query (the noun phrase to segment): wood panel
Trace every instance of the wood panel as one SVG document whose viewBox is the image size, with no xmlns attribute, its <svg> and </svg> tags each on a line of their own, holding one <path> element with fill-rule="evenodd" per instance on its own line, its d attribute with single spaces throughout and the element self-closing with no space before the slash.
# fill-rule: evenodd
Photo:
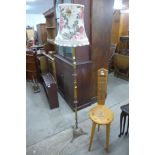
<svg viewBox="0 0 155 155">
<path fill-rule="evenodd" d="M 112 24 L 113 8 L 114 0 L 95 0 L 97 1 L 93 1 L 92 12 L 92 48 L 91 57 L 93 62 L 92 69 L 92 96 L 96 97 L 97 95 L 97 70 L 104 67 L 104 68 L 108 69 L 109 59 L 110 55 L 111 55 L 110 51 L 111 35 Z"/>
<path fill-rule="evenodd" d="M 114 12 L 113 17 L 112 30 L 112 34 L 111 36 L 112 38 L 111 37 L 112 41 L 111 39 L 112 44 L 117 44 L 120 40 L 120 36 L 128 35 L 129 31 L 129 15 L 128 13 L 124 13 L 118 10 Z"/>
<path fill-rule="evenodd" d="M 55 13 L 55 9 L 54 7 L 50 9 L 43 13 L 45 17 L 46 21 L 46 25 L 47 37 L 47 41 L 50 45 L 51 43 L 51 46 L 47 45 L 48 49 L 46 51 L 48 54 L 48 51 L 56 51 L 56 47 L 53 41 L 56 36 L 56 26 Z"/>
<path fill-rule="evenodd" d="M 56 81 L 55 81 L 53 76 L 49 73 L 44 73 L 46 74 L 42 74 L 43 84 L 45 90 L 49 103 L 51 109 L 56 108 L 60 107 L 59 106 L 57 92 L 57 86 Z"/>
<path fill-rule="evenodd" d="M 38 40 L 39 44 L 43 44 L 47 42 L 47 37 L 46 24 L 44 23 L 40 24 L 38 24 L 37 27 Z"/>
<path fill-rule="evenodd" d="M 112 39 L 111 37 L 112 41 L 112 44 L 117 44 L 119 41 L 119 34 L 120 20 L 120 11 L 118 10 L 116 10 L 113 15 L 112 28 L 112 37 L 111 35 Z"/>
<path fill-rule="evenodd" d="M 57 82 L 60 93 L 62 94 L 64 98 L 72 109 L 74 110 L 74 105 L 73 100 L 74 102 L 73 93 L 74 89 L 73 82 L 73 75 L 72 77 L 73 72 L 73 68 L 72 63 L 68 61 L 62 57 L 58 55 L 55 55 L 56 71 Z M 90 94 L 91 90 L 91 62 L 89 61 L 84 61 L 86 62 L 78 63 L 77 64 L 77 83 L 78 89 L 77 87 L 78 101 L 78 109 L 84 108 L 85 107 L 91 104 L 91 98 Z"/>
<path fill-rule="evenodd" d="M 36 54 L 32 51 L 26 51 L 26 78 L 27 80 L 31 80 L 36 79 L 34 80 L 39 80 L 38 72 L 36 64 Z"/>
<path fill-rule="evenodd" d="M 120 18 L 120 22 L 119 35 L 120 36 L 128 35 L 129 29 L 129 14 L 127 13 L 121 13 Z"/>
</svg>

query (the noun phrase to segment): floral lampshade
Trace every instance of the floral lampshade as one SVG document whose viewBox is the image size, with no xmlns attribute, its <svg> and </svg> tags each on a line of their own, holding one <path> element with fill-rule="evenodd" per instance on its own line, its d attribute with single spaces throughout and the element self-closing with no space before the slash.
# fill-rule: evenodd
<svg viewBox="0 0 155 155">
<path fill-rule="evenodd" d="M 60 12 L 60 18 L 59 29 L 57 35 L 55 39 L 55 44 L 59 45 L 60 46 L 75 47 L 80 46 L 89 45 L 89 42 L 87 37 L 86 34 L 84 26 L 84 5 L 68 3 L 63 3 L 65 4 L 59 4 Z"/>
</svg>

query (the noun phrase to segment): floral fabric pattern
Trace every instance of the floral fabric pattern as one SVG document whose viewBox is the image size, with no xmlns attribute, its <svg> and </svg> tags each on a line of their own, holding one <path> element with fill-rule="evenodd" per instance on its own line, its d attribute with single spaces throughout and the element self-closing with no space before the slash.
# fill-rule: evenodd
<svg viewBox="0 0 155 155">
<path fill-rule="evenodd" d="M 56 44 L 64 46 L 79 46 L 88 45 L 89 43 L 85 32 L 84 23 L 84 7 L 83 5 L 75 4 L 71 4 L 67 3 L 65 4 L 61 4 L 59 5 L 60 9 L 60 17 L 59 30 L 56 38 L 55 41 Z"/>
</svg>

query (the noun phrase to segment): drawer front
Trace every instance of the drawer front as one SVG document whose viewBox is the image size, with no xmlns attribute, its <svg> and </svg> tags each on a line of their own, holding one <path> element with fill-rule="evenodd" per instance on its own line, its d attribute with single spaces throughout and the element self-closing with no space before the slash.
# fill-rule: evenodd
<svg viewBox="0 0 155 155">
<path fill-rule="evenodd" d="M 35 62 L 35 57 L 31 55 L 26 55 L 26 62 Z"/>
<path fill-rule="evenodd" d="M 26 70 L 31 71 L 36 71 L 35 63 L 27 63 L 26 66 Z"/>
</svg>

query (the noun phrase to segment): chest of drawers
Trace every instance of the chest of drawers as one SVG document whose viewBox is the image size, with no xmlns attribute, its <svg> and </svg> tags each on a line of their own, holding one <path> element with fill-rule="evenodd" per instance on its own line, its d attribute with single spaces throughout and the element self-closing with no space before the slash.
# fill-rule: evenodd
<svg viewBox="0 0 155 155">
<path fill-rule="evenodd" d="M 26 79 L 29 80 L 34 80 L 32 79 L 38 80 L 38 77 L 36 63 L 36 54 L 32 51 L 27 51 L 26 54 Z"/>
</svg>

